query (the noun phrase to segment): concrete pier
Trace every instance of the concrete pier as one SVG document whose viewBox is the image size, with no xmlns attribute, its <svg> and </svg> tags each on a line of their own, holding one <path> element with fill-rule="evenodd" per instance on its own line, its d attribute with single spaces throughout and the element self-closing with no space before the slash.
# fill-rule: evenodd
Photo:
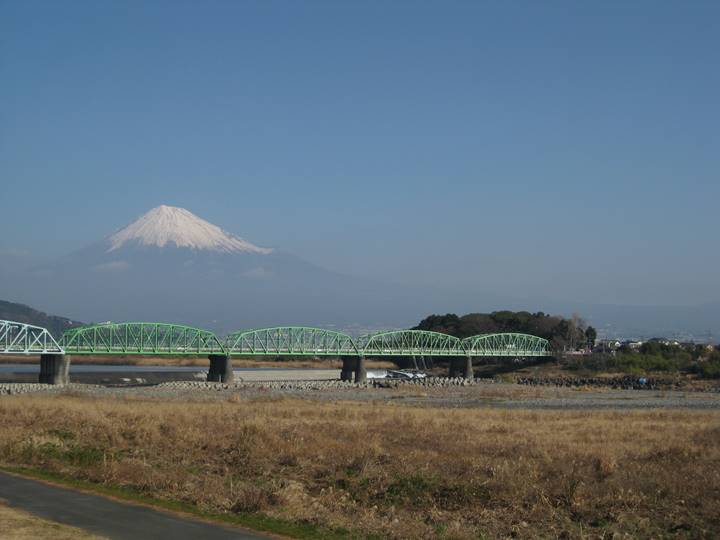
<svg viewBox="0 0 720 540">
<path fill-rule="evenodd" d="M 449 358 L 449 364 L 448 377 L 453 378 L 458 377 L 460 368 L 459 363 L 460 358 L 454 357 Z"/>
<path fill-rule="evenodd" d="M 463 374 L 463 378 L 471 380 L 474 378 L 474 374 L 472 362 L 472 357 L 468 355 L 465 359 Z"/>
<path fill-rule="evenodd" d="M 474 379 L 474 374 L 471 355 L 466 357 L 454 357 L 450 359 L 449 370 L 449 377 L 453 378 L 456 377 L 462 377 L 466 379 Z"/>
<path fill-rule="evenodd" d="M 69 368 L 71 359 L 69 355 L 59 354 L 49 354 L 41 354 L 40 365 L 40 372 L 38 382 L 44 384 L 63 385 L 69 383 Z"/>
<path fill-rule="evenodd" d="M 365 364 L 365 360 L 364 356 L 360 356 L 357 358 L 357 362 L 355 370 L 355 378 L 354 383 L 362 383 L 366 382 L 367 378 L 367 372 Z"/>
<path fill-rule="evenodd" d="M 357 365 L 357 358 L 353 357 L 341 357 L 343 363 L 340 377 L 342 381 L 352 381 L 354 372 L 355 372 Z"/>
<path fill-rule="evenodd" d="M 232 368 L 232 361 L 230 355 L 209 355 L 210 367 L 208 372 L 207 381 L 210 382 L 216 382 L 231 383 L 234 379 L 234 374 Z"/>
</svg>

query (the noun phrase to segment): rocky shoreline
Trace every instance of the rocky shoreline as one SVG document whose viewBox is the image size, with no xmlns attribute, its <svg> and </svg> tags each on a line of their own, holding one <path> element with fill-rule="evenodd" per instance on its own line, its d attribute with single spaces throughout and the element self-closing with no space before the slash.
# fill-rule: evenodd
<svg viewBox="0 0 720 540">
<path fill-rule="evenodd" d="M 685 380 L 673 378 L 651 377 L 643 377 L 627 375 L 619 377 L 517 377 L 514 382 L 521 385 L 566 387 L 570 388 L 587 387 L 604 388 L 628 390 L 668 390 L 708 392 L 720 392 L 720 385 L 709 383 L 701 386 L 690 386 Z"/>
<path fill-rule="evenodd" d="M 180 380 L 149 384 L 110 385 L 73 383 L 63 386 L 21 382 L 15 383 L 0 383 L 0 395 L 7 395 L 40 392 L 79 391 L 91 393 L 95 390 L 110 389 L 143 389 L 163 391 L 183 390 L 214 391 L 249 389 L 262 390 L 315 391 L 340 389 L 407 388 L 417 387 L 426 388 L 465 387 L 480 385 L 509 384 L 498 379 L 478 378 L 469 380 L 459 377 L 430 377 L 423 379 L 398 380 L 386 379 L 377 379 L 358 384 L 350 381 L 332 380 L 307 380 L 249 381 L 237 380 L 231 383 Z M 606 388 L 614 390 L 666 390 L 688 392 L 711 392 L 720 393 L 720 387 L 716 386 L 696 387 L 688 386 L 675 379 L 666 379 L 649 377 L 643 378 L 626 376 L 612 378 L 590 377 L 518 377 L 513 383 L 518 385 L 571 388 Z"/>
<path fill-rule="evenodd" d="M 232 383 L 224 383 L 200 381 L 173 381 L 150 385 L 143 385 L 111 386 L 73 383 L 63 386 L 33 383 L 0 383 L 0 395 L 7 395 L 40 392 L 76 391 L 91 392 L 96 389 L 119 389 L 123 388 L 169 390 L 185 390 L 212 391 L 249 389 L 286 390 L 302 390 L 359 389 L 413 387 L 438 387 L 469 386 L 499 382 L 492 379 L 481 379 L 469 380 L 461 378 L 430 377 L 425 379 L 405 380 L 371 380 L 359 384 L 347 381 L 335 380 L 295 381 L 247 381 L 237 380 Z"/>
<path fill-rule="evenodd" d="M 73 396 L 103 399 L 178 400 L 183 402 L 217 400 L 239 403 L 264 397 L 302 399 L 326 401 L 388 402 L 424 407 L 429 406 L 456 408 L 498 407 L 512 409 L 578 410 L 674 408 L 720 409 L 720 393 L 676 390 L 637 391 L 632 389 L 570 385 L 570 381 L 562 380 L 562 385 L 538 384 L 517 384 L 497 379 L 470 379 L 434 377 L 414 380 L 373 380 L 360 384 L 338 380 L 272 381 L 239 381 L 228 384 L 202 381 L 175 381 L 149 385 L 104 385 L 73 383 L 63 386 L 32 383 L 0 383 L 0 400 L 26 396 Z"/>
</svg>

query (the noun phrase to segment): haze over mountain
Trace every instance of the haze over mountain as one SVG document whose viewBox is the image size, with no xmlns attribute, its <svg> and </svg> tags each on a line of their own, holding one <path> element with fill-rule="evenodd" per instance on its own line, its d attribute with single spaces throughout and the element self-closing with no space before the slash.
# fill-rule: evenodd
<svg viewBox="0 0 720 540">
<path fill-rule="evenodd" d="M 284 324 L 346 325 L 373 321 L 389 325 L 409 323 L 431 306 L 424 297 L 409 289 L 404 290 L 331 272 L 281 250 L 259 246 L 221 229 L 184 209 L 163 205 L 149 211 L 128 225 L 92 245 L 54 261 L 14 275 L 4 282 L 2 296 L 82 319 L 91 321 L 152 320 L 187 323 L 223 331 L 250 326 Z"/>
<path fill-rule="evenodd" d="M 39 326 L 46 328 L 58 339 L 67 329 L 84 324 L 78 321 L 74 321 L 63 317 L 52 315 L 36 310 L 29 306 L 0 300 L 0 319 L 9 320 Z"/>
<path fill-rule="evenodd" d="M 279 249 L 260 246 L 222 229 L 182 208 L 163 205 L 152 209 L 131 223 L 87 247 L 46 264 L 35 265 L 23 271 L 9 264 L 1 265 L 6 277 L 0 281 L 0 298 L 24 303 L 79 320 L 99 322 L 103 321 L 146 320 L 184 323 L 213 329 L 221 333 L 239 328 L 292 324 L 329 326 L 390 327 L 412 326 L 429 313 L 488 311 L 500 309 L 522 309 L 568 315 L 576 311 L 598 327 L 614 334 L 645 335 L 691 332 L 711 338 L 720 333 L 720 306 L 715 304 L 693 307 L 572 304 L 537 298 L 511 298 L 487 292 L 436 287 L 422 289 L 386 284 L 332 272 Z"/>
<path fill-rule="evenodd" d="M 520 309 L 570 315 L 574 310 L 597 326 L 635 335 L 687 331 L 720 337 L 720 251 L 717 245 L 720 154 L 720 72 L 718 66 L 720 2 L 550 2 L 353 2 L 245 2 L 123 3 L 121 2 L 4 2 L 0 22 L 0 101 L 4 105 L 0 127 L 0 297 L 84 321 L 162 318 L 224 327 L 285 323 L 415 325 L 428 314 Z M 133 218 L 162 203 L 186 208 L 232 234 L 197 224 L 172 240 L 184 218 L 170 211 L 163 227 L 152 218 L 121 231 Z M 234 249 L 245 245 L 234 234 L 267 253 Z"/>
</svg>

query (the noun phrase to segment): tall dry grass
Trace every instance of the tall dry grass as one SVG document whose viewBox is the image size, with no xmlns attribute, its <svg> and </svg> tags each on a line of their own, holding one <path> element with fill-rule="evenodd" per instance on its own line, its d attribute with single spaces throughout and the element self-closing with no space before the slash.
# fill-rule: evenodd
<svg viewBox="0 0 720 540">
<path fill-rule="evenodd" d="M 260 512 L 283 518 L 357 530 L 394 538 L 476 538 L 481 537 L 608 538 L 618 534 L 634 538 L 682 537 L 715 538 L 720 532 L 720 413 L 675 410 L 599 412 L 416 408 L 386 404 L 326 403 L 284 399 L 193 403 L 60 397 L 26 396 L 0 399 L 0 460 L 7 464 L 29 465 L 105 484 L 129 486 L 159 497 L 190 502 L 205 509 L 229 512 Z"/>
</svg>

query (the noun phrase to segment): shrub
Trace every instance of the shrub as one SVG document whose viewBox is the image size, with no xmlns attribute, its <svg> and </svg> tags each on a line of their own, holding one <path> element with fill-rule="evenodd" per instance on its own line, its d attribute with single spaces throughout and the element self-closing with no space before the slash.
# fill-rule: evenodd
<svg viewBox="0 0 720 540">
<path fill-rule="evenodd" d="M 570 359 L 566 365 L 566 369 L 575 370 L 586 370 L 596 372 L 618 372 L 636 374 L 643 374 L 647 372 L 663 372 L 674 373 L 691 370 L 694 364 L 692 355 L 684 351 L 680 350 L 666 354 L 651 354 L 620 352 L 615 355 L 607 354 L 594 354 L 588 357 Z"/>
<path fill-rule="evenodd" d="M 700 375 L 705 378 L 720 378 L 720 352 L 714 351 L 707 359 L 699 364 L 698 369 Z"/>
</svg>

